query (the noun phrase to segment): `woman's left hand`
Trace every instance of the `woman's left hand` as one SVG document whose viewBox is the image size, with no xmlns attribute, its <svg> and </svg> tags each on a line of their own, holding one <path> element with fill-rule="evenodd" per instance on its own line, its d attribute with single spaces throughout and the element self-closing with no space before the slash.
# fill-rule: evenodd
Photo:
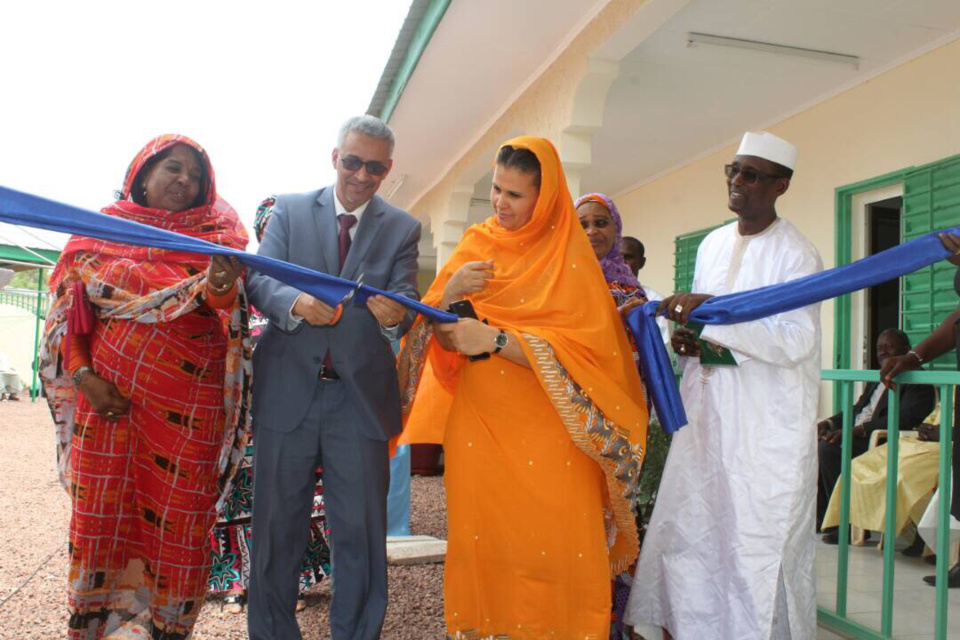
<svg viewBox="0 0 960 640">
<path fill-rule="evenodd" d="M 494 340 L 499 330 L 472 318 L 462 318 L 456 323 L 436 323 L 435 330 L 444 341 L 453 346 L 456 351 L 464 355 L 471 356 L 492 352 L 495 348 Z"/>
<path fill-rule="evenodd" d="M 630 311 L 636 307 L 641 306 L 646 302 L 643 298 L 632 298 L 618 308 L 618 312 L 625 321 Z"/>
<path fill-rule="evenodd" d="M 208 282 L 216 289 L 223 289 L 231 285 L 241 275 L 242 267 L 236 257 L 217 256 L 212 257 L 207 273 Z"/>
</svg>

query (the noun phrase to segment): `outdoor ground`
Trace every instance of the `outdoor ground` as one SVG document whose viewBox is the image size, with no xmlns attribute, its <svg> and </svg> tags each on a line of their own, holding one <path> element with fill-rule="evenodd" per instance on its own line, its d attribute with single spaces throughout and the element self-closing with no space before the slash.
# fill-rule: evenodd
<svg viewBox="0 0 960 640">
<path fill-rule="evenodd" d="M 28 401 L 0 403 L 0 490 L 0 640 L 50 640 L 64 637 L 67 621 L 64 590 L 66 579 L 66 537 L 69 518 L 69 500 L 57 481 L 53 427 L 45 402 L 32 403 Z M 415 640 L 443 638 L 442 605 L 442 564 L 419 566 L 389 568 L 390 601 L 383 633 L 384 639 Z M 411 532 L 446 539 L 445 500 L 441 478 L 413 477 L 412 482 Z M 238 640 L 247 638 L 245 616 L 220 612 L 219 599 L 210 597 L 201 613 L 193 640 Z M 330 594 L 328 581 L 306 593 L 309 607 L 298 616 L 304 639 L 329 638 L 328 611 Z"/>
<path fill-rule="evenodd" d="M 64 591 L 66 576 L 66 535 L 69 517 L 69 500 L 56 479 L 53 427 L 45 403 L 0 402 L 0 497 L 0 640 L 50 640 L 64 637 L 67 621 Z M 382 636 L 386 640 L 431 640 L 444 638 L 442 618 L 442 564 L 389 568 L 390 603 Z M 933 589 L 922 584 L 920 577 L 933 569 L 916 559 L 898 557 L 894 622 L 895 638 L 931 637 L 933 621 Z M 854 620 L 879 628 L 882 559 L 876 549 L 851 549 L 849 612 Z M 445 500 L 441 478 L 412 478 L 412 532 L 446 539 Z M 216 598 L 208 598 L 193 638 L 197 640 L 238 640 L 247 638 L 244 616 L 223 613 Z M 314 640 L 328 637 L 329 581 L 307 592 L 308 608 L 298 616 L 305 639 Z M 830 607 L 836 592 L 836 548 L 818 544 L 818 603 Z M 951 639 L 960 631 L 960 601 L 951 593 Z M 839 637 L 821 628 L 817 640 L 833 640 Z"/>
</svg>

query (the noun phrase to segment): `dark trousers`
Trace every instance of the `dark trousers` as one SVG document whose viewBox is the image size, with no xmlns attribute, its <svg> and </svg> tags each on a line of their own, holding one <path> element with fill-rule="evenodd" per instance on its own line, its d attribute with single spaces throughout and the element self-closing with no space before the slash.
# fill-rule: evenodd
<svg viewBox="0 0 960 640">
<path fill-rule="evenodd" d="M 319 381 L 305 420 L 291 432 L 255 429 L 253 471 L 252 562 L 248 604 L 248 627 L 250 640 L 298 640 L 302 637 L 295 616 L 300 561 L 308 540 L 316 468 L 322 465 L 325 503 L 330 532 L 332 564 L 331 639 L 336 640 L 372 640 L 379 639 L 387 605 L 386 522 L 386 499 L 389 483 L 388 442 L 366 439 L 356 427 L 363 418 L 341 381 Z"/>
<path fill-rule="evenodd" d="M 817 504 L 818 510 L 817 518 L 818 528 L 824 516 L 832 493 L 841 474 L 841 455 L 842 449 L 840 443 L 832 444 L 821 440 L 818 444 L 819 473 L 820 479 Z M 869 438 L 864 438 L 852 437 L 852 457 L 854 458 L 866 452 L 869 445 Z"/>
</svg>

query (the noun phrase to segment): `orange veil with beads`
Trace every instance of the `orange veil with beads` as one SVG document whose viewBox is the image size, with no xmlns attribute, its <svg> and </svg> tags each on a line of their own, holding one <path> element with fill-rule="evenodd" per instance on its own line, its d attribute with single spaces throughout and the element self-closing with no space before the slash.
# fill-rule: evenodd
<svg viewBox="0 0 960 640">
<path fill-rule="evenodd" d="M 593 251 L 578 222 L 556 149 L 547 139 L 523 135 L 504 144 L 533 151 L 541 164 L 541 188 L 530 222 L 513 232 L 499 226 L 495 216 L 469 228 L 423 299 L 426 304 L 439 305 L 444 288 L 454 272 L 469 261 L 494 260 L 494 275 L 484 290 L 470 297 L 478 316 L 518 338 L 535 375 L 574 444 L 602 469 L 606 487 L 604 501 L 611 570 L 615 574 L 635 562 L 639 548 L 633 510 L 646 439 L 648 416 L 646 399 L 623 325 Z M 403 409 L 407 423 L 400 442 L 442 442 L 453 395 L 467 358 L 442 349 L 434 339 L 430 323 L 420 318 L 408 335 L 398 358 Z M 504 402 L 517 402 L 516 415 L 523 415 L 524 400 L 505 398 Z"/>
</svg>

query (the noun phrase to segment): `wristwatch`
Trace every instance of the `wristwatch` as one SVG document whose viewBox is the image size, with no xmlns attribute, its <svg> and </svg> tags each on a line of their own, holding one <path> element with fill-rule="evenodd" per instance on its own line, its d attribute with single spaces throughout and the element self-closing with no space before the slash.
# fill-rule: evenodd
<svg viewBox="0 0 960 640">
<path fill-rule="evenodd" d="M 495 348 L 493 352 L 495 354 L 499 353 L 502 349 L 506 347 L 508 343 L 508 337 L 506 333 L 501 329 L 494 339 Z"/>
</svg>

